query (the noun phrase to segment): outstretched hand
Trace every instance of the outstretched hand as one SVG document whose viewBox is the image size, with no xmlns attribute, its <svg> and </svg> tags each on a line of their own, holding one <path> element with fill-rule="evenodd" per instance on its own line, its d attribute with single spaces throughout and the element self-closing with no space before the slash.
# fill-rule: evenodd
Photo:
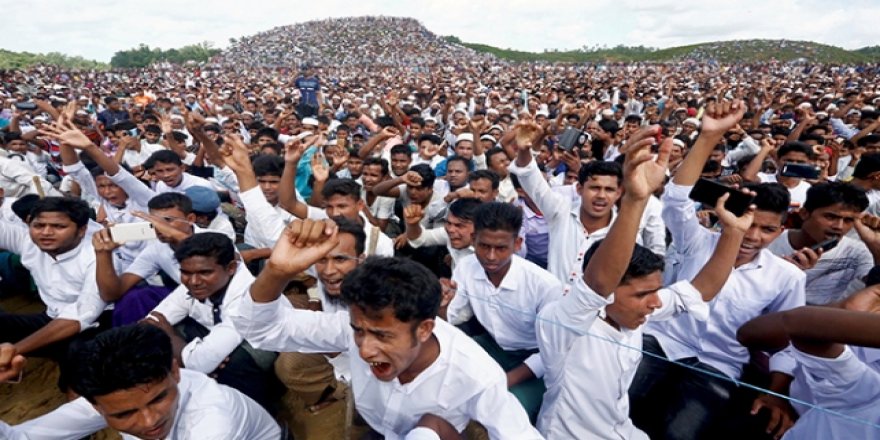
<svg viewBox="0 0 880 440">
<path fill-rule="evenodd" d="M 661 127 L 654 125 L 642 129 L 632 135 L 620 151 L 625 157 L 623 168 L 624 176 L 623 184 L 625 193 L 628 197 L 647 198 L 651 195 L 665 183 L 667 169 L 673 138 L 667 137 L 660 145 L 656 158 L 650 150 Z"/>
<path fill-rule="evenodd" d="M 252 169 L 252 167 L 247 146 L 243 143 L 239 137 L 231 134 L 223 135 L 224 145 L 220 152 L 226 165 L 234 171 L 238 172 Z"/>
<path fill-rule="evenodd" d="M 68 145 L 75 148 L 84 149 L 94 146 L 93 142 L 81 131 L 68 120 L 62 117 L 60 121 L 45 125 L 37 131 L 42 136 L 53 140 L 62 144 Z"/>
</svg>

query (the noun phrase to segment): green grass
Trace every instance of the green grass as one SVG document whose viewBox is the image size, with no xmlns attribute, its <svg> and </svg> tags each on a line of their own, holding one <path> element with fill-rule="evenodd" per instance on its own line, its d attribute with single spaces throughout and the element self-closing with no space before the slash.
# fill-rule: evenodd
<svg viewBox="0 0 880 440">
<path fill-rule="evenodd" d="M 744 62 L 767 61 L 774 59 L 781 61 L 790 61 L 802 58 L 815 62 L 830 63 L 863 63 L 880 61 L 880 46 L 876 46 L 852 51 L 829 45 L 803 41 L 762 40 L 745 40 L 705 43 L 660 49 L 620 46 L 612 48 L 587 51 L 578 50 L 566 51 L 527 52 L 500 48 L 482 44 L 461 42 L 457 37 L 445 37 L 448 41 L 461 44 L 477 51 L 490 53 L 500 58 L 517 62 L 543 61 L 552 62 L 597 62 L 620 61 L 624 62 L 645 61 L 674 61 L 684 59 L 714 59 L 720 62 Z"/>
<path fill-rule="evenodd" d="M 0 49 L 0 69 L 17 69 L 26 68 L 34 65 L 41 64 L 53 65 L 67 68 L 78 69 L 105 69 L 109 66 L 105 63 L 85 59 L 78 56 L 68 56 L 60 53 L 54 52 L 46 54 L 37 54 L 26 52 L 16 52 Z"/>
</svg>

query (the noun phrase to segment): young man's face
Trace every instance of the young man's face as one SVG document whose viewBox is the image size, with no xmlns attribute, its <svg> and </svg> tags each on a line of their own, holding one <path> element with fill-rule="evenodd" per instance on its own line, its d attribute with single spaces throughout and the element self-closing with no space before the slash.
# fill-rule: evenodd
<svg viewBox="0 0 880 440">
<path fill-rule="evenodd" d="M 742 263 L 751 261 L 757 256 L 761 249 L 765 248 L 783 232 L 783 218 L 782 214 L 761 210 L 756 210 L 752 224 L 746 233 L 737 255 L 737 262 Z"/>
<path fill-rule="evenodd" d="M 474 225 L 472 221 L 463 219 L 456 216 L 450 212 L 447 217 L 444 227 L 448 235 L 450 246 L 454 249 L 465 249 L 473 244 Z"/>
<path fill-rule="evenodd" d="M 484 179 L 471 180 L 469 183 L 470 188 L 475 194 L 478 199 L 485 203 L 491 202 L 496 200 L 498 196 L 498 189 L 493 189 L 492 182 L 488 179 Z"/>
<path fill-rule="evenodd" d="M 62 212 L 44 212 L 31 219 L 28 225 L 31 239 L 42 251 L 52 255 L 58 255 L 70 251 L 79 245 L 84 236 L 86 231 L 86 226 L 78 227 L 68 215 Z"/>
<path fill-rule="evenodd" d="M 451 161 L 447 163 L 447 170 L 446 179 L 453 190 L 463 187 L 466 184 L 468 176 L 468 167 L 462 162 L 457 160 L 455 161 Z"/>
<path fill-rule="evenodd" d="M 401 176 L 407 172 L 412 161 L 411 155 L 402 153 L 400 153 L 391 155 L 390 160 L 390 164 L 393 174 L 397 176 Z"/>
<path fill-rule="evenodd" d="M 159 139 L 160 135 L 156 133 L 148 131 L 144 132 L 144 137 L 147 142 L 151 144 L 155 144 L 159 142 Z"/>
<path fill-rule="evenodd" d="M 463 140 L 458 142 L 454 148 L 455 154 L 469 160 L 473 159 L 473 144 L 471 141 Z"/>
<path fill-rule="evenodd" d="M 347 167 L 352 177 L 352 179 L 356 179 L 361 177 L 363 173 L 363 161 L 359 158 L 354 156 L 350 156 L 347 163 Z"/>
<path fill-rule="evenodd" d="M 861 214 L 853 208 L 840 203 L 833 205 L 816 209 L 811 212 L 809 212 L 802 208 L 799 213 L 803 221 L 801 228 L 811 239 L 817 243 L 827 240 L 840 237 L 847 234 L 853 228 L 855 219 Z"/>
<path fill-rule="evenodd" d="M 475 232 L 474 241 L 475 254 L 479 262 L 488 276 L 503 277 L 507 272 L 511 265 L 513 254 L 520 248 L 522 239 L 512 232 L 501 230 L 483 230 Z"/>
<path fill-rule="evenodd" d="M 154 166 L 149 171 L 152 177 L 163 182 L 169 187 L 176 187 L 181 183 L 183 175 L 184 167 L 173 163 L 155 162 Z"/>
<path fill-rule="evenodd" d="M 27 152 L 27 144 L 24 140 L 16 139 L 11 141 L 7 145 L 7 150 L 11 152 L 16 153 L 23 154 Z"/>
<path fill-rule="evenodd" d="M 257 182 L 267 202 L 274 206 L 278 204 L 278 190 L 282 177 L 273 175 L 257 176 Z"/>
<path fill-rule="evenodd" d="M 325 257 L 318 261 L 315 265 L 318 277 L 322 284 L 323 290 L 329 301 L 336 303 L 341 302 L 341 285 L 344 277 L 356 268 L 360 262 L 361 255 L 358 255 L 356 249 L 356 242 L 353 235 L 341 232 L 338 236 L 339 242 L 335 248 Z"/>
<path fill-rule="evenodd" d="M 407 190 L 407 195 L 411 202 L 417 204 L 426 204 L 431 198 L 433 194 L 433 187 L 421 187 L 417 186 L 407 185 L 406 192 Z"/>
<path fill-rule="evenodd" d="M 121 187 L 116 184 L 108 177 L 104 175 L 95 176 L 95 182 L 99 195 L 109 203 L 114 206 L 123 206 L 128 199 L 128 195 Z"/>
<path fill-rule="evenodd" d="M 195 214 L 191 213 L 187 216 L 183 211 L 176 207 L 160 209 L 151 209 L 150 214 L 161 218 L 172 225 L 171 226 L 178 230 L 187 234 L 192 234 L 193 231 L 192 226 L 196 219 Z M 156 229 L 157 237 L 162 243 L 170 243 L 171 239 L 157 230 Z"/>
<path fill-rule="evenodd" d="M 200 301 L 204 301 L 218 292 L 228 285 L 236 270 L 236 261 L 231 262 L 225 266 L 218 264 L 216 258 L 203 256 L 192 256 L 180 262 L 180 268 L 181 284 L 185 285 L 188 290 L 190 296 Z"/>
<path fill-rule="evenodd" d="M 425 320 L 418 323 L 400 321 L 394 315 L 393 309 L 389 307 L 379 310 L 366 310 L 354 304 L 350 309 L 351 324 L 355 341 L 362 359 L 369 364 L 371 371 L 378 380 L 388 382 L 396 378 L 402 383 L 410 383 L 427 365 L 417 361 L 422 353 L 426 343 L 431 338 L 434 325 L 434 320 Z"/>
<path fill-rule="evenodd" d="M 326 214 L 330 217 L 340 216 L 353 221 L 359 221 L 359 214 L 363 207 L 363 203 L 361 199 L 356 199 L 347 195 L 334 194 L 325 201 L 325 208 Z"/>
<path fill-rule="evenodd" d="M 178 368 L 175 364 L 170 374 L 164 379 L 148 384 L 138 385 L 132 388 L 117 391 L 101 396 L 95 396 L 93 406 L 104 418 L 110 428 L 146 440 L 154 440 L 165 439 L 170 435 L 175 423 L 175 417 L 179 403 L 179 394 L 178 385 L 180 377 Z"/>
<path fill-rule="evenodd" d="M 614 205 L 622 194 L 622 189 L 619 185 L 617 176 L 595 175 L 590 177 L 582 184 L 578 184 L 577 188 L 581 196 L 581 213 L 593 218 L 601 218 L 610 215 Z"/>
<path fill-rule="evenodd" d="M 364 187 L 367 191 L 371 191 L 374 186 L 384 180 L 385 176 L 382 172 L 382 167 L 379 165 L 367 165 L 363 167 L 362 179 Z"/>
<path fill-rule="evenodd" d="M 489 169 L 493 171 L 499 175 L 500 179 L 505 179 L 509 174 L 508 167 L 510 164 L 510 160 L 506 154 L 494 154 L 489 158 L 488 165 Z"/>
<path fill-rule="evenodd" d="M 621 284 L 614 291 L 615 302 L 606 307 L 607 317 L 622 328 L 635 329 L 647 322 L 647 316 L 663 305 L 657 291 L 663 287 L 662 273 L 658 271 L 641 277 L 632 278 Z"/>
</svg>

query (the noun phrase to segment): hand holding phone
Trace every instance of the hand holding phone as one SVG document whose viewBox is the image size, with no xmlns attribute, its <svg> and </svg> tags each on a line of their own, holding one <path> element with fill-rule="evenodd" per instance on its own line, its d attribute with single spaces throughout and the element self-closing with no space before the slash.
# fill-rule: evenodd
<svg viewBox="0 0 880 440">
<path fill-rule="evenodd" d="M 148 240 L 157 238 L 156 233 L 152 224 L 148 222 L 139 222 L 135 223 L 123 223 L 115 225 L 109 228 L 113 242 L 123 244 L 127 242 Z"/>
<path fill-rule="evenodd" d="M 753 196 L 711 180 L 701 178 L 694 186 L 689 195 L 692 200 L 702 204 L 704 208 L 714 208 L 719 198 L 724 194 L 731 194 L 725 204 L 725 209 L 732 213 L 738 217 L 742 216 L 748 209 L 754 198 Z"/>
</svg>

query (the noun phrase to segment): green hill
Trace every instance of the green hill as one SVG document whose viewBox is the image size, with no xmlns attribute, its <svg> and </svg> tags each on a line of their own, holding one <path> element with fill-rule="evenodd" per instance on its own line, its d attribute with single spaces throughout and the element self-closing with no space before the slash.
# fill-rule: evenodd
<svg viewBox="0 0 880 440">
<path fill-rule="evenodd" d="M 83 58 L 79 56 L 68 56 L 60 53 L 54 52 L 46 54 L 37 54 L 26 52 L 16 52 L 0 49 L 0 69 L 14 69 L 25 68 L 39 64 L 53 65 L 67 68 L 80 69 L 102 69 L 107 68 L 107 64 Z"/>
<path fill-rule="evenodd" d="M 518 62 L 538 61 L 557 62 L 583 62 L 618 61 L 622 62 L 645 61 L 674 61 L 688 59 L 703 61 L 714 60 L 721 62 L 750 62 L 771 60 L 790 61 L 801 59 L 825 63 L 854 63 L 877 62 L 880 58 L 880 46 L 876 46 L 852 51 L 833 46 L 804 41 L 776 40 L 741 40 L 705 43 L 661 49 L 621 46 L 592 50 L 583 50 L 561 51 L 549 50 L 539 53 L 497 48 L 489 45 L 461 42 L 457 37 L 446 37 L 449 41 L 457 43 L 478 51 L 490 53 L 500 58 Z"/>
</svg>

